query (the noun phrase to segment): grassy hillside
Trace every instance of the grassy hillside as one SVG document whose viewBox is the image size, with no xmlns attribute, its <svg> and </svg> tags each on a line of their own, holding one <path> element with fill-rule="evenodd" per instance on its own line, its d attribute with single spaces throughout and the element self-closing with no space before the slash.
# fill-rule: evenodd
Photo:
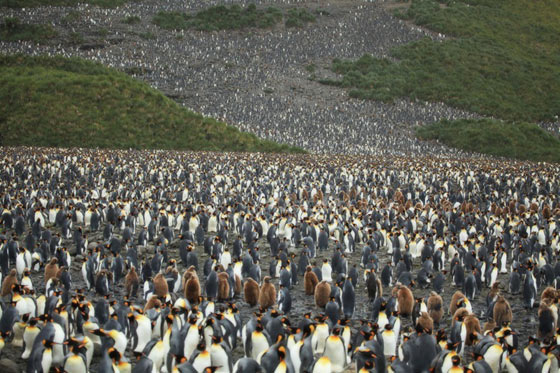
<svg viewBox="0 0 560 373">
<path fill-rule="evenodd" d="M 536 125 L 524 122 L 517 123 L 494 120 L 484 119 L 482 120 L 470 120 L 442 121 L 421 127 L 417 131 L 418 137 L 424 140 L 437 140 L 449 146 L 469 151 L 488 154 L 496 156 L 536 161 L 560 162 L 560 140 Z"/>
<path fill-rule="evenodd" d="M 9 42 L 22 41 L 33 41 L 39 43 L 54 38 L 57 34 L 53 27 L 49 25 L 36 25 L 23 23 L 18 18 L 6 17 L 0 23 L 0 40 Z"/>
<path fill-rule="evenodd" d="M 259 139 L 253 135 L 241 132 L 233 127 L 188 111 L 156 90 L 121 73 L 91 62 L 79 59 L 17 56 L 0 56 L 0 141 L 2 145 L 25 145 L 70 147 L 74 146 L 112 148 L 152 148 L 231 151 L 302 152 L 300 149 Z"/>
<path fill-rule="evenodd" d="M 153 17 L 152 22 L 162 28 L 170 30 L 176 30 L 193 29 L 201 31 L 234 30 L 238 30 L 250 28 L 258 28 L 262 29 L 274 27 L 278 24 L 285 18 L 285 27 L 302 27 L 307 23 L 316 21 L 316 17 L 304 8 L 292 8 L 286 13 L 277 8 L 272 7 L 262 8 L 257 8 L 255 4 L 251 4 L 246 7 L 235 5 L 229 7 L 221 5 L 217 6 L 213 6 L 195 13 L 190 14 L 177 12 L 168 12 L 160 11 Z"/>
<path fill-rule="evenodd" d="M 391 54 L 400 61 L 395 63 L 366 56 L 355 62 L 336 61 L 333 68 L 344 76 L 339 84 L 350 89 L 353 97 L 388 100 L 403 96 L 432 101 L 443 101 L 453 106 L 509 120 L 548 121 L 560 114 L 560 1 L 553 0 L 448 0 L 446 6 L 435 0 L 413 0 L 409 10 L 399 12 L 400 16 L 454 38 L 441 42 L 425 39 L 393 50 Z"/>
<path fill-rule="evenodd" d="M 410 7 L 397 10 L 397 16 L 449 36 L 445 41 L 433 41 L 428 38 L 394 49 L 391 53 L 397 62 L 365 56 L 356 61 L 334 61 L 333 69 L 343 75 L 342 80 L 332 83 L 348 88 L 352 97 L 388 101 L 398 97 L 407 97 L 430 101 L 442 101 L 452 106 L 510 121 L 555 121 L 560 113 L 560 2 L 556 0 L 412 0 Z M 523 126 L 516 130 L 529 130 Z M 492 151 L 487 151 L 494 155 L 499 149 Z"/>
</svg>

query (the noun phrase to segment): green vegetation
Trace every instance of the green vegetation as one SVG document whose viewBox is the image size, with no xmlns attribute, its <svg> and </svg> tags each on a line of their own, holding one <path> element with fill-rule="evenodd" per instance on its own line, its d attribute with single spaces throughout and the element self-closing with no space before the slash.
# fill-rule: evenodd
<svg viewBox="0 0 560 373">
<path fill-rule="evenodd" d="M 0 7 L 21 8 L 26 8 L 44 6 L 75 6 L 81 3 L 86 3 L 104 8 L 115 8 L 124 4 L 130 0 L 0 0 Z"/>
<path fill-rule="evenodd" d="M 240 151 L 266 151 L 301 152 L 301 149 L 262 140 L 253 135 L 242 132 L 221 122 L 190 112 L 148 85 L 130 78 L 125 74 L 85 60 L 75 59 L 0 55 L 0 115 L 0 130 L 2 145 L 71 146 L 114 148 L 147 148 Z"/>
<path fill-rule="evenodd" d="M 504 157 L 536 161 L 560 162 L 560 140 L 535 124 L 507 122 L 496 120 L 484 119 L 482 120 L 470 120 L 442 121 L 421 127 L 417 131 L 418 137 L 424 140 L 437 140 L 449 146 L 465 150 Z"/>
<path fill-rule="evenodd" d="M 191 15 L 177 12 L 159 12 L 153 19 L 153 23 L 164 29 L 176 30 L 187 29 L 194 29 L 202 31 L 231 30 L 250 28 L 266 28 L 271 27 L 278 23 L 282 17 L 280 10 L 271 7 L 261 10 L 256 8 L 254 3 L 245 8 L 238 5 L 233 5 L 229 8 L 225 6 L 214 6 Z"/>
<path fill-rule="evenodd" d="M 484 125 L 490 130 L 501 129 L 513 122 L 554 121 L 560 113 L 560 2 L 553 0 L 534 1 L 530 0 L 412 0 L 410 7 L 396 11 L 397 16 L 449 36 L 444 41 L 434 41 L 427 38 L 393 49 L 391 54 L 398 62 L 366 56 L 354 61 L 333 61 L 333 70 L 343 75 L 340 81 L 322 81 L 348 88 L 351 97 L 388 101 L 401 97 L 431 101 L 443 101 L 448 105 L 508 121 L 502 124 Z M 500 155 L 520 157 L 514 142 L 502 143 L 487 141 L 488 147 L 474 146 L 476 142 L 466 141 L 461 144 L 454 142 L 455 146 L 470 150 Z M 527 150 L 529 159 L 550 159 L 545 151 Z M 519 131 L 531 131 L 528 124 L 516 124 L 515 130 L 518 138 Z M 458 125 L 445 126 L 446 131 L 456 131 L 455 138 L 461 138 Z M 443 130 L 442 124 L 430 127 L 434 139 L 434 129 Z M 534 150 L 538 142 L 528 141 L 527 146 Z M 499 137 L 502 131 L 487 136 Z M 496 149 L 492 149 L 492 144 L 496 144 Z"/>
<path fill-rule="evenodd" d="M 49 25 L 37 25 L 21 23 L 21 21 L 17 18 L 8 17 L 4 19 L 0 26 L 0 40 L 13 42 L 14 41 L 31 41 L 39 43 L 44 42 L 51 39 L 57 35 L 56 31 Z"/>
<path fill-rule="evenodd" d="M 69 35 L 69 42 L 72 44 L 80 44 L 84 42 L 84 37 L 78 32 L 71 32 Z"/>
<path fill-rule="evenodd" d="M 131 25 L 140 23 L 141 21 L 140 17 L 136 16 L 126 16 L 122 21 L 123 23 Z"/>
<path fill-rule="evenodd" d="M 400 61 L 395 63 L 366 56 L 355 62 L 334 61 L 334 69 L 345 76 L 338 84 L 352 89 L 350 93 L 353 97 L 387 100 L 403 96 L 431 101 L 443 101 L 452 106 L 508 120 L 543 121 L 551 120 L 560 113 L 560 2 L 553 0 L 451 0 L 446 2 L 447 7 L 442 7 L 436 0 L 413 0 L 409 10 L 398 13 L 406 19 L 453 37 L 442 42 L 426 39 L 394 49 L 391 54 Z"/>
<path fill-rule="evenodd" d="M 170 30 L 176 30 L 193 29 L 201 31 L 236 30 L 251 28 L 271 28 L 275 26 L 285 18 L 285 27 L 303 27 L 306 23 L 315 21 L 316 17 L 305 9 L 295 8 L 291 9 L 284 15 L 280 9 L 271 7 L 260 9 L 253 4 L 246 7 L 242 7 L 238 5 L 226 6 L 214 6 L 193 14 L 189 14 L 177 12 L 165 12 L 161 11 L 153 18 L 152 22 L 162 28 Z"/>
<path fill-rule="evenodd" d="M 82 14 L 78 11 L 74 10 L 70 10 L 62 19 L 62 21 L 67 24 L 71 24 L 80 20 L 82 16 Z"/>
<path fill-rule="evenodd" d="M 316 21 L 316 17 L 305 9 L 301 8 L 293 8 L 288 11 L 286 16 L 285 25 L 287 27 L 303 27 L 307 23 Z"/>
<path fill-rule="evenodd" d="M 139 34 L 140 37 L 147 40 L 154 40 L 156 38 L 154 34 L 153 33 L 148 31 L 149 32 L 144 32 Z"/>
</svg>

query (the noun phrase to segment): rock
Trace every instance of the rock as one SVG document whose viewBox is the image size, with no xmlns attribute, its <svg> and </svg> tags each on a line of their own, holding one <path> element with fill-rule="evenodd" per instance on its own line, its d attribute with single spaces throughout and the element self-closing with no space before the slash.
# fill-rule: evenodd
<svg viewBox="0 0 560 373">
<path fill-rule="evenodd" d="M 5 373 L 16 373 L 20 372 L 20 370 L 16 362 L 12 360 L 3 358 L 5 359 L 0 359 L 0 372 Z"/>
</svg>

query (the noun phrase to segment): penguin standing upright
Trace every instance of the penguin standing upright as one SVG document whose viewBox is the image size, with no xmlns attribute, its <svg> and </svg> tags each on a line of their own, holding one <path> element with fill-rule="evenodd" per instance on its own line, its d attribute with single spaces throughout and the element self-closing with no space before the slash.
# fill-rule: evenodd
<svg viewBox="0 0 560 373">
<path fill-rule="evenodd" d="M 276 301 L 276 290 L 274 284 L 272 284 L 271 279 L 268 275 L 263 279 L 263 283 L 261 286 L 259 294 L 259 303 L 262 308 L 265 309 L 272 307 Z"/>
<path fill-rule="evenodd" d="M 27 363 L 27 373 L 36 373 L 49 372 L 52 364 L 53 354 L 52 348 L 53 346 L 53 341 L 50 339 L 42 339 L 40 343 L 37 343 L 34 347 L 30 357 Z"/>
<path fill-rule="evenodd" d="M 354 313 L 355 307 L 355 294 L 354 287 L 349 279 L 346 279 L 343 286 L 342 297 L 342 310 L 344 315 L 347 319 L 351 319 Z M 333 365 L 333 369 L 335 369 L 335 364 L 331 358 L 331 362 Z"/>
<path fill-rule="evenodd" d="M 212 338 L 212 343 L 209 351 L 210 351 L 212 366 L 219 367 L 216 372 L 221 373 L 231 373 L 233 367 L 230 349 L 224 341 L 222 337 L 214 335 Z"/>
<path fill-rule="evenodd" d="M 385 357 L 391 357 L 396 355 L 398 337 L 394 331 L 392 325 L 388 323 L 385 326 L 385 330 L 381 334 L 383 341 L 383 349 Z"/>
<path fill-rule="evenodd" d="M 331 335 L 327 338 L 325 344 L 325 348 L 323 356 L 328 357 L 331 363 L 331 367 L 333 372 L 343 372 L 345 368 L 349 361 L 346 351 L 347 350 L 344 341 L 340 336 L 340 328 L 336 327 L 332 330 Z"/>
</svg>

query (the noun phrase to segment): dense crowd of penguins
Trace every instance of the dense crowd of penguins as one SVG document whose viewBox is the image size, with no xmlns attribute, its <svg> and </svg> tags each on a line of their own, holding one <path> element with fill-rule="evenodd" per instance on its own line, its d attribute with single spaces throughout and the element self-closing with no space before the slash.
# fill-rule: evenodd
<svg viewBox="0 0 560 373">
<path fill-rule="evenodd" d="M 557 328 L 560 266 L 557 261 L 559 204 L 558 166 L 484 160 L 458 160 L 241 154 L 4 148 L 0 163 L 2 309 L 0 320 L 0 348 L 29 372 L 289 372 L 415 372 L 558 372 Z M 517 301 L 538 318 L 525 336 L 516 329 L 511 303 Z M 441 298 L 446 287 L 454 292 L 449 303 Z"/>
</svg>

